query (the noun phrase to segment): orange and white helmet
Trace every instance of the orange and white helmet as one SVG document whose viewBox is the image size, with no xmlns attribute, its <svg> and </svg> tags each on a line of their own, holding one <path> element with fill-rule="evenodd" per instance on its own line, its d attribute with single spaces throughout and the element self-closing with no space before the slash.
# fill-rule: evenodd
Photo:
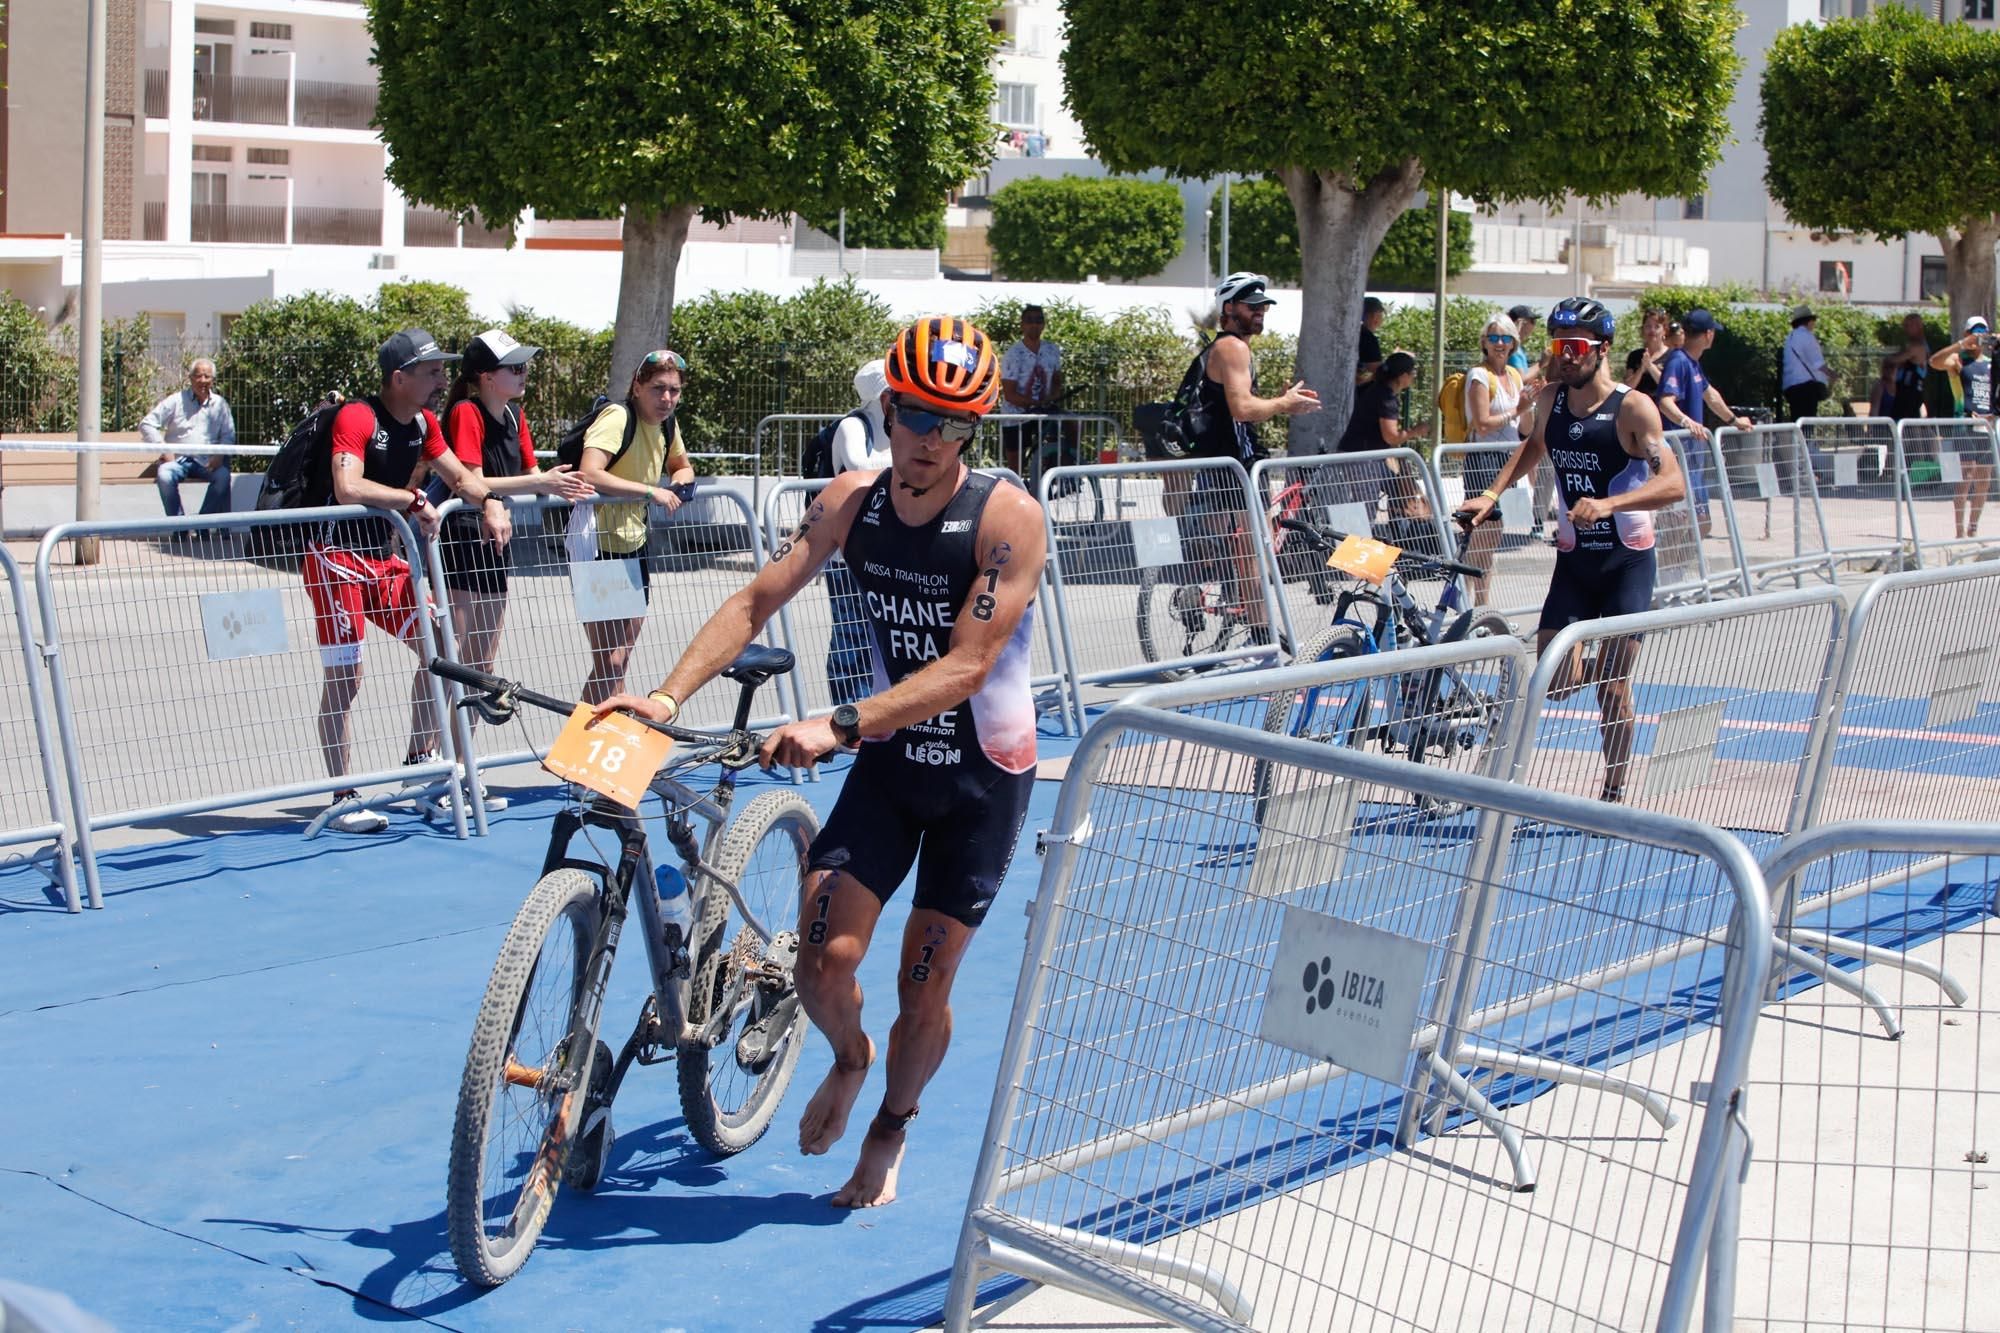
<svg viewBox="0 0 2000 1333">
<path fill-rule="evenodd" d="M 890 389 L 943 413 L 985 415 L 999 400 L 1000 372 L 999 359 L 988 336 L 972 323 L 950 316 L 924 317 L 901 332 L 886 352 L 885 369 Z"/>
</svg>

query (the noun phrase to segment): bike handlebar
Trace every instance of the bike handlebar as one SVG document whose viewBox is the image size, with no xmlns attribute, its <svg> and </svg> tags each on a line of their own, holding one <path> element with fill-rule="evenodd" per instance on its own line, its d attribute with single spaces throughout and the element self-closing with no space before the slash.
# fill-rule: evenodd
<svg viewBox="0 0 2000 1333">
<path fill-rule="evenodd" d="M 440 658 L 432 658 L 428 669 L 438 677 L 455 682 L 479 693 L 488 706 L 479 709 L 483 716 L 497 723 L 504 722 L 514 703 L 523 703 L 566 717 L 573 713 L 576 703 L 537 692 L 493 674 Z M 645 726 L 680 742 L 692 745 L 719 745 L 725 749 L 734 748 L 734 739 L 654 721 L 637 714 L 626 714 Z M 748 751 L 754 755 L 763 738 L 752 733 L 744 733 Z"/>
<path fill-rule="evenodd" d="M 1278 518 L 1279 527 L 1300 533 L 1322 549 L 1330 552 L 1349 534 L 1293 518 Z M 1484 577 L 1484 571 L 1474 566 L 1453 561 L 1447 561 L 1403 550 L 1398 557 L 1398 562 L 1459 575 L 1478 580 Z"/>
</svg>

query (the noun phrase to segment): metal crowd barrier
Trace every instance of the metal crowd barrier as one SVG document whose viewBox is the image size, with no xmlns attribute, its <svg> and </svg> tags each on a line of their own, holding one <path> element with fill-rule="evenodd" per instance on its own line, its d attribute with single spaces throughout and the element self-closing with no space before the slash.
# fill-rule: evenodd
<svg viewBox="0 0 2000 1333">
<path fill-rule="evenodd" d="M 1837 588 L 1808 588 L 1571 624 L 1551 639 L 1527 685 L 1522 736 L 1514 748 L 1513 781 L 1590 798 L 1614 786 L 1625 805 L 1703 822 L 1731 831 L 1755 852 L 1801 826 L 1805 794 L 1833 723 L 1835 679 L 1844 638 L 1846 603 Z"/>
<path fill-rule="evenodd" d="M 1121 433 L 1118 421 L 1109 415 L 1076 413 L 995 413 L 987 415 L 970 452 L 985 464 L 1012 472 L 1025 479 L 1030 489 L 1039 492 L 1040 475 L 1056 467 L 1072 468 L 1121 462 Z M 1043 499 L 1052 521 L 1061 525 L 1100 522 L 1117 518 L 1115 501 L 1108 507 L 1106 489 L 1073 477 L 1049 491 Z"/>
<path fill-rule="evenodd" d="M 27 858 L 37 866 L 49 862 L 51 882 L 60 890 L 69 912 L 80 911 L 81 904 L 76 878 L 72 835 L 56 773 L 56 753 L 46 700 L 42 664 L 18 567 L 11 553 L 0 545 L 0 574 L 4 574 L 7 619 L 15 641 L 0 657 L 0 848 L 49 843 Z M 103 906 L 93 861 L 85 861 L 86 890 L 91 907 Z"/>
<path fill-rule="evenodd" d="M 798 662 L 789 678 L 795 712 L 798 717 L 818 716 L 874 692 L 873 668 L 867 645 L 868 621 L 858 592 L 841 555 L 833 555 L 817 578 L 779 611 L 778 624 L 785 644 L 794 650 Z M 1037 601 L 1031 664 L 1031 688 L 1036 691 L 1038 712 L 1054 710 L 1062 715 L 1065 734 L 1080 734 L 1080 724 L 1071 718 L 1050 583 L 1045 575 Z M 767 494 L 763 512 L 764 543 L 771 553 L 797 528 L 811 499 L 829 483 L 824 479 L 787 479 Z M 1018 486 L 1022 480 L 1004 469 L 982 469 Z"/>
<path fill-rule="evenodd" d="M 1904 492 L 1900 445 L 1894 422 L 1887 418 L 1806 417 L 1797 421 L 1811 471 L 1827 551 L 1836 572 L 1843 569 L 1890 572 L 1918 564 Z"/>
<path fill-rule="evenodd" d="M 1282 655 L 1277 635 L 1283 624 L 1277 593 L 1263 573 L 1269 566 L 1269 526 L 1244 470 L 1232 460 L 1188 460 L 1051 469 L 1040 480 L 1049 533 L 1049 563 L 1054 607 L 1075 713 L 1084 716 L 1082 685 L 1159 677 L 1233 664 L 1272 663 Z M 1104 523 L 1058 526 L 1049 514 L 1049 495 L 1072 482 L 1110 495 Z"/>
<path fill-rule="evenodd" d="M 1522 477 L 1500 497 L 1497 520 L 1483 525 L 1470 536 L 1461 559 L 1491 571 L 1471 589 L 1473 599 L 1514 620 L 1538 614 L 1546 597 L 1556 553 L 1553 525 L 1544 525 L 1535 511 L 1533 480 Z M 1514 445 L 1444 444 L 1433 453 L 1442 512 L 1448 515 L 1488 487 L 1514 449 Z"/>
<path fill-rule="evenodd" d="M 1993 1225 L 1991 1131 L 2000 1120 L 2000 1063 L 1993 1060 L 1993 1034 L 2000 1029 L 2000 933 L 1995 896 L 2000 830 L 1989 815 L 1976 824 L 1890 819 L 1827 823 L 1789 838 L 1764 861 L 1765 880 L 1780 901 L 1797 892 L 1789 885 L 1871 884 L 1838 927 L 1852 968 L 1890 956 L 1896 967 L 1865 967 L 1868 994 L 1825 986 L 1787 987 L 1760 1027 L 1749 1070 L 1745 1118 L 1755 1150 L 1742 1175 L 1727 1174 L 1711 1252 L 1737 1266 L 1733 1284 L 1711 1269 L 1707 1299 L 1709 1327 L 1720 1329 L 1881 1328 L 1959 1330 L 2000 1328 L 1992 1275 L 2000 1272 L 2000 1230 Z M 1907 1024 L 1883 1034 L 1875 1025 L 1885 1008 L 1904 1016 Z"/>
<path fill-rule="evenodd" d="M 751 450 L 762 460 L 769 448 L 772 462 L 771 474 L 779 479 L 800 477 L 805 448 L 826 424 L 840 420 L 845 413 L 781 413 L 767 415 L 759 420 L 753 430 Z"/>
<path fill-rule="evenodd" d="M 597 497 L 574 504 L 544 497 L 518 497 L 509 502 L 514 534 L 501 561 L 495 563 L 476 521 L 456 498 L 441 507 L 442 527 L 427 551 L 444 621 L 440 635 L 449 657 L 555 693 L 582 696 L 596 678 L 599 698 L 621 689 L 642 694 L 663 679 L 702 623 L 761 568 L 763 557 L 750 504 L 733 489 L 704 486 L 675 512 L 650 504 Z M 502 734 L 474 729 L 473 781 L 483 769 L 536 762 L 554 740 L 561 720 L 524 714 Z M 726 728 L 733 719 L 734 698 L 728 691 L 710 688 L 683 702 L 682 718 L 688 726 Z M 629 553 L 612 553 L 605 527 L 643 508 L 643 541 Z M 759 698 L 764 710 L 752 725 L 770 727 L 792 718 L 780 688 Z"/>
<path fill-rule="evenodd" d="M 1673 605 L 1743 592 L 1749 586 L 1734 536 L 1736 517 L 1712 436 L 1706 444 L 1684 431 L 1672 431 L 1665 434 L 1666 443 L 1673 448 L 1688 484 L 1685 501 L 1652 512 L 1658 573 L 1655 591 L 1655 605 Z"/>
<path fill-rule="evenodd" d="M 1831 584 L 1838 578 L 1815 480 L 1813 457 L 1798 424 L 1760 425 L 1748 431 L 1720 427 L 1715 433 L 1718 475 L 1731 496 L 1735 525 L 1733 533 L 1739 559 L 1751 579 L 1752 592 L 1788 577 L 1799 587 L 1808 573 Z"/>
<path fill-rule="evenodd" d="M 1326 568 L 1326 555 L 1297 534 L 1277 525 L 1280 517 L 1297 517 L 1361 537 L 1376 537 L 1418 554 L 1445 559 L 1456 559 L 1458 542 L 1450 528 L 1435 477 L 1419 455 L 1407 448 L 1262 460 L 1251 469 L 1252 491 L 1264 515 L 1266 576 L 1275 590 L 1288 642 L 1302 647 L 1323 631 L 1344 576 Z"/>
<path fill-rule="evenodd" d="M 1686 1327 L 1726 1174 L 1745 1148 L 1734 1122 L 1769 958 L 1765 884 L 1745 848 L 1701 825 L 1126 703 L 1112 710 L 1083 738 L 1062 788 L 988 1125 L 953 1269 L 944 1327 L 970 1327 L 981 1279 L 1002 1274 L 1077 1291 L 1189 1329 L 1338 1328 L 1378 1320 L 1409 1327 Z M 1478 837 L 1435 837 L 1366 816 L 1424 795 L 1472 811 Z M 1283 770 L 1300 818 L 1263 819 L 1241 776 L 1259 762 Z M 1435 1053 L 1476 1037 L 1487 1069 L 1511 1058 L 1524 1071 L 1479 1085 Z M 1620 1094 L 1643 1084 L 1657 1120 L 1646 1124 Z M 1428 1134 L 1417 1123 L 1433 1093 L 1448 1110 Z M 1552 1086 L 1555 1063 L 1584 1076 Z"/>
<path fill-rule="evenodd" d="M 402 515 L 350 507 L 168 519 L 63 524 L 44 536 L 37 555 L 36 578 L 50 683 L 79 846 L 91 874 L 94 831 L 267 801 L 285 800 L 351 788 L 388 787 L 387 791 L 323 810 L 308 826 L 309 837 L 340 809 L 426 803 L 456 788 L 456 749 L 449 727 L 439 736 L 437 758 L 404 765 L 419 714 L 443 724 L 445 700 L 439 682 L 420 666 L 438 651 L 428 615 L 413 616 L 413 644 L 390 646 L 380 627 L 364 627 L 359 689 L 348 711 L 349 772 L 325 775 L 321 747 L 327 677 L 298 553 L 301 536 L 332 520 L 360 525 L 408 559 L 418 607 L 427 593 L 422 552 Z M 64 542 L 95 537 L 102 557 L 93 565 L 63 565 L 56 558 Z M 448 811 L 458 837 L 466 834 L 462 802 L 453 800 Z"/>
<path fill-rule="evenodd" d="M 1991 424 L 1974 419 L 1907 419 L 1895 423 L 1897 448 L 1918 565 L 1946 564 L 1979 556 L 2000 538 L 2000 526 L 1988 523 L 1986 540 L 1979 537 L 1977 529 L 1991 495 L 2000 458 Z"/>
</svg>

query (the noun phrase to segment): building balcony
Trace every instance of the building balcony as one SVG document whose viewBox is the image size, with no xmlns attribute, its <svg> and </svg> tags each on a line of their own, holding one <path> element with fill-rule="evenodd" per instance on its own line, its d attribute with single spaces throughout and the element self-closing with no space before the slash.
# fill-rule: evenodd
<svg viewBox="0 0 2000 1333">
<path fill-rule="evenodd" d="M 370 130 L 378 94 L 375 86 L 279 78 L 193 74 L 193 114 L 196 121 L 321 129 Z M 147 69 L 144 82 L 144 113 L 150 118 L 166 118 L 169 105 L 169 70 Z"/>
<path fill-rule="evenodd" d="M 512 228 L 486 228 L 478 217 L 461 228 L 457 216 L 437 210 L 411 207 L 404 211 L 404 245 L 415 247 L 507 248 L 513 241 Z"/>
<path fill-rule="evenodd" d="M 284 205 L 193 204 L 190 208 L 190 241 L 200 243 L 275 244 L 380 246 L 382 235 L 382 210 L 295 206 L 290 211 L 290 237 L 286 233 L 287 210 Z M 163 202 L 145 202 L 142 211 L 143 240 L 165 240 L 167 208 Z"/>
</svg>

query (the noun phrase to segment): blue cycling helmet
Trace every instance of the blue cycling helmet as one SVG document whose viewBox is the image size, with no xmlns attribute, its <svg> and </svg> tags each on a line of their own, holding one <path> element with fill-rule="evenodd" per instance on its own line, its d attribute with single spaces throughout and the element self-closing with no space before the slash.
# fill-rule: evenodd
<svg viewBox="0 0 2000 1333">
<path fill-rule="evenodd" d="M 1559 302 L 1550 312 L 1547 322 L 1550 337 L 1556 337 L 1572 332 L 1594 334 L 1608 343 L 1615 335 L 1615 317 L 1598 301 L 1585 297 L 1570 297 Z"/>
</svg>

